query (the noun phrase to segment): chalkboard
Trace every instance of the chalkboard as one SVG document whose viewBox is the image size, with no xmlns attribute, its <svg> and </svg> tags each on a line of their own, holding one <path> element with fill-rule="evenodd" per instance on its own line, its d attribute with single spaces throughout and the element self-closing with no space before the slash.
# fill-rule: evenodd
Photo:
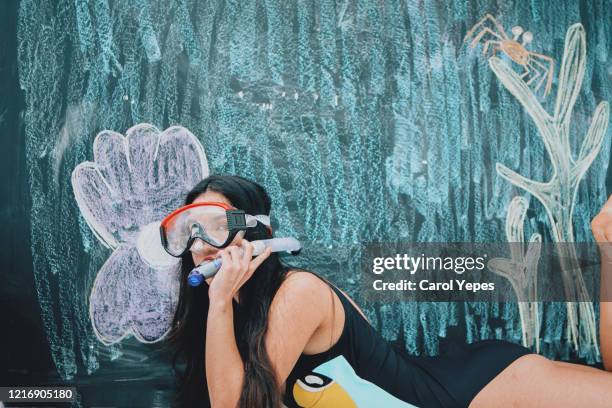
<svg viewBox="0 0 612 408">
<path fill-rule="evenodd" d="M 275 204 L 274 220 L 280 233 L 295 235 L 312 246 L 346 248 L 366 240 L 387 239 L 469 241 L 504 240 L 504 223 L 509 202 L 515 195 L 531 196 L 496 173 L 496 162 L 535 180 L 545 180 L 553 175 L 541 138 L 528 113 L 503 84 L 478 40 L 472 48 L 463 38 L 488 12 L 508 31 L 517 24 L 534 33 L 530 48 L 555 60 L 551 93 L 536 98 L 552 112 L 560 67 L 571 26 L 586 37 L 585 77 L 574 108 L 570 134 L 575 155 L 600 102 L 612 100 L 612 79 L 609 68 L 612 49 L 612 4 L 609 0 L 589 1 L 476 2 L 427 0 L 375 2 L 355 1 L 262 2 L 132 1 L 84 2 L 23 0 L 0 4 L 0 162 L 2 178 L 2 243 L 0 299 L 0 385 L 72 384 L 81 392 L 80 406 L 167 406 L 174 390 L 174 379 L 163 343 L 144 345 L 132 337 L 108 348 L 94 336 L 87 312 L 89 292 L 100 266 L 112 253 L 97 240 L 79 212 L 70 181 L 72 171 L 80 162 L 93 160 L 92 142 L 100 130 L 109 129 L 124 135 L 129 127 L 147 121 L 162 130 L 176 124 L 188 128 L 203 144 L 212 172 L 234 173 L 252 178 L 268 187 Z M 468 342 L 495 337 L 521 342 L 518 312 L 511 307 L 419 305 L 415 309 L 367 304 L 363 307 L 385 337 L 416 354 L 436 354 L 445 338 L 454 337 Z M 602 148 L 579 186 L 573 221 L 576 241 L 592 241 L 588 224 L 612 190 L 609 165 L 611 129 L 607 127 Z M 357 264 L 347 265 L 325 252 L 302 256 L 296 263 L 323 273 L 360 300 Z M 548 305 L 543 355 L 598 364 L 588 350 L 572 355 L 562 333 L 566 318 L 562 306 Z M 539 232 L 552 241 L 543 205 L 531 198 L 526 233 Z M 510 63 L 500 50 L 500 63 Z"/>
</svg>

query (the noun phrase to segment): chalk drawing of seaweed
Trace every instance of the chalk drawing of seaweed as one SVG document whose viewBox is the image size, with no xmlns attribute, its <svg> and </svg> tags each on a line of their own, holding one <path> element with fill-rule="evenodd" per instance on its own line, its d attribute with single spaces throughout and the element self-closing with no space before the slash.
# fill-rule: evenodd
<svg viewBox="0 0 612 408">
<path fill-rule="evenodd" d="M 538 312 L 537 291 L 537 267 L 540 256 L 542 237 L 537 233 L 532 234 L 526 249 L 523 225 L 528 206 L 527 200 L 520 196 L 515 196 L 509 205 L 506 220 L 505 230 L 512 258 L 492 258 L 487 265 L 490 270 L 499 275 L 504 277 L 510 281 L 517 297 L 522 330 L 522 343 L 526 347 L 536 346 L 536 353 L 540 351 L 540 343 L 539 338 L 540 324 Z"/>
<path fill-rule="evenodd" d="M 566 33 L 564 53 L 558 80 L 558 87 L 554 111 L 552 115 L 545 111 L 525 82 L 506 64 L 496 57 L 489 58 L 489 65 L 497 77 L 507 89 L 521 104 L 533 120 L 543 142 L 553 167 L 553 177 L 547 182 L 541 182 L 529 179 L 517 173 L 500 163 L 496 163 L 496 170 L 505 179 L 535 196 L 545 208 L 551 227 L 551 234 L 555 243 L 569 243 L 558 246 L 565 294 L 571 300 L 567 304 L 569 337 L 577 351 L 580 344 L 599 356 L 596 332 L 596 323 L 593 305 L 587 292 L 581 269 L 577 260 L 572 223 L 572 215 L 579 183 L 601 149 L 609 120 L 609 103 L 603 100 L 596 108 L 592 122 L 582 143 L 577 159 L 574 159 L 571 149 L 569 136 L 571 115 L 584 78 L 586 63 L 586 42 L 584 27 L 578 23 L 571 26 Z"/>
<path fill-rule="evenodd" d="M 187 192 L 210 172 L 202 144 L 184 127 L 174 126 L 162 132 L 150 124 L 140 124 L 128 129 L 125 136 L 105 129 L 96 136 L 93 147 L 94 162 L 82 162 L 72 172 L 72 184 L 76 200 L 81 213 L 90 228 L 102 245 L 114 251 L 98 272 L 90 296 L 89 313 L 95 334 L 102 343 L 109 345 L 116 343 L 131 334 L 140 342 L 149 343 L 160 341 L 168 332 L 178 296 L 178 260 L 164 253 L 159 237 L 159 224 L 165 215 L 181 205 Z"/>
</svg>

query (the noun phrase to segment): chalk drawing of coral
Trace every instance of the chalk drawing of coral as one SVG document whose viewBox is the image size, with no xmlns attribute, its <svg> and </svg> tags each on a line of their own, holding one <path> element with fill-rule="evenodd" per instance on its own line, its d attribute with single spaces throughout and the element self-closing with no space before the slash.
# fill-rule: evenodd
<svg viewBox="0 0 612 408">
<path fill-rule="evenodd" d="M 528 202 L 524 197 L 515 196 L 508 207 L 505 230 L 511 253 L 511 258 L 492 258 L 487 265 L 491 271 L 509 280 L 517 296 L 522 332 L 522 343 L 526 348 L 535 345 L 537 353 L 540 349 L 539 333 L 540 329 L 540 321 L 538 312 L 537 267 L 540 256 L 542 237 L 537 233 L 532 234 L 525 248 L 524 221 L 528 206 Z"/>
<path fill-rule="evenodd" d="M 593 304 L 587 292 L 575 251 L 572 223 L 572 214 L 579 183 L 602 147 L 609 119 L 609 103 L 603 100 L 596 108 L 592 122 L 583 140 L 577 159 L 572 156 L 569 138 L 571 115 L 584 78 L 586 63 L 586 41 L 584 27 L 578 23 L 571 26 L 566 33 L 564 53 L 560 71 L 554 111 L 552 115 L 545 111 L 533 93 L 521 78 L 505 63 L 497 57 L 489 57 L 489 65 L 499 80 L 520 103 L 534 121 L 553 167 L 553 176 L 548 182 L 541 182 L 529 179 L 519 174 L 500 163 L 496 163 L 496 170 L 505 179 L 536 197 L 545 208 L 550 223 L 552 239 L 557 243 L 568 243 L 559 246 L 559 255 L 561 262 L 561 273 L 567 298 L 571 300 L 567 305 L 569 329 L 569 337 L 576 350 L 580 347 L 591 350 L 599 357 L 596 332 L 596 324 Z"/>
</svg>

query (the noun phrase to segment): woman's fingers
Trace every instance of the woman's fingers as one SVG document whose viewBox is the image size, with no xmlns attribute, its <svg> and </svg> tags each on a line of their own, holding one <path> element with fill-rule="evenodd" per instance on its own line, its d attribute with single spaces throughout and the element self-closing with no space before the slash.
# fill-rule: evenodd
<svg viewBox="0 0 612 408">
<path fill-rule="evenodd" d="M 228 269 L 228 268 L 231 264 L 231 259 L 230 255 L 227 251 L 223 250 L 219 252 L 221 256 L 222 262 L 222 266 L 228 265 L 227 266 L 226 268 L 223 269 Z"/>
<path fill-rule="evenodd" d="M 608 198 L 602 209 L 602 211 L 610 213 L 612 213 L 612 193 Z"/>
<path fill-rule="evenodd" d="M 249 267 L 251 261 L 254 248 L 252 243 L 246 240 L 241 241 L 241 245 L 243 249 L 243 256 L 241 260 L 241 265 L 243 269 L 248 271 Z"/>
<path fill-rule="evenodd" d="M 253 249 L 253 245 L 248 241 L 244 240 L 240 243 L 240 247 L 236 247 L 240 250 L 240 266 L 239 264 L 240 272 L 239 280 L 236 291 L 243 286 L 248 279 L 252 276 L 253 272 L 250 267 L 250 262 L 252 257 Z"/>
<path fill-rule="evenodd" d="M 591 223 L 591 227 L 594 237 L 597 242 L 612 242 L 612 194 L 600 211 L 593 219 Z"/>
<path fill-rule="evenodd" d="M 270 247 L 266 247 L 264 251 L 253 259 L 254 246 L 251 242 L 244 240 L 238 245 L 229 246 L 220 252 L 222 263 L 222 272 L 224 276 L 223 280 L 232 288 L 232 296 L 236 293 L 253 274 L 258 267 L 268 258 L 272 251 Z"/>
<path fill-rule="evenodd" d="M 241 285 L 249 279 L 251 278 L 251 277 L 259 266 L 269 255 L 269 247 L 266 247 L 266 248 L 263 253 L 262 253 L 255 258 L 247 264 L 247 268 L 246 273 L 244 276 L 244 282 L 241 283 Z"/>
<path fill-rule="evenodd" d="M 608 225 L 605 229 L 603 234 L 603 238 L 602 242 L 612 242 L 612 225 L 608 224 Z"/>
<path fill-rule="evenodd" d="M 239 247 L 235 246 L 229 246 L 228 249 L 231 256 L 232 268 L 234 273 L 236 273 L 240 276 L 243 272 L 241 266 L 241 251 Z"/>
<path fill-rule="evenodd" d="M 593 219 L 591 222 L 591 227 L 593 235 L 600 249 L 600 253 L 608 259 L 612 259 L 612 240 L 612 195 L 611 195 L 598 214 Z"/>
<path fill-rule="evenodd" d="M 270 256 L 271 252 L 272 252 L 270 247 L 266 247 L 264 251 L 256 257 L 250 262 L 250 268 L 253 272 L 254 271 Z"/>
<path fill-rule="evenodd" d="M 593 233 L 594 239 L 598 242 L 605 242 L 606 238 L 605 237 L 604 230 L 602 227 L 601 223 L 601 219 L 597 217 L 595 217 L 592 222 L 591 224 L 591 228 Z"/>
</svg>

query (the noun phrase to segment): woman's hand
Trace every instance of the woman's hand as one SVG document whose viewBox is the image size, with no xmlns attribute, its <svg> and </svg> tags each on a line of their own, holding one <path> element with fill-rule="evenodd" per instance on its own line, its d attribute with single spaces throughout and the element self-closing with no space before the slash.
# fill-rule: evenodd
<svg viewBox="0 0 612 408">
<path fill-rule="evenodd" d="M 598 214 L 593 219 L 591 223 L 592 232 L 600 250 L 601 259 L 600 308 L 600 320 L 599 324 L 600 346 L 604 369 L 612 372 L 612 243 L 612 194 Z"/>
<path fill-rule="evenodd" d="M 271 248 L 267 247 L 261 254 L 252 259 L 253 250 L 253 246 L 249 241 L 242 239 L 238 245 L 233 245 L 229 246 L 220 252 L 222 262 L 222 266 L 211 281 L 208 292 L 210 301 L 230 301 L 234 296 L 255 271 L 271 253 Z"/>
<path fill-rule="evenodd" d="M 593 219 L 591 223 L 591 227 L 593 235 L 600 249 L 602 258 L 602 262 L 605 261 L 609 262 L 612 258 L 612 195 L 611 195 L 598 214 Z"/>
</svg>

